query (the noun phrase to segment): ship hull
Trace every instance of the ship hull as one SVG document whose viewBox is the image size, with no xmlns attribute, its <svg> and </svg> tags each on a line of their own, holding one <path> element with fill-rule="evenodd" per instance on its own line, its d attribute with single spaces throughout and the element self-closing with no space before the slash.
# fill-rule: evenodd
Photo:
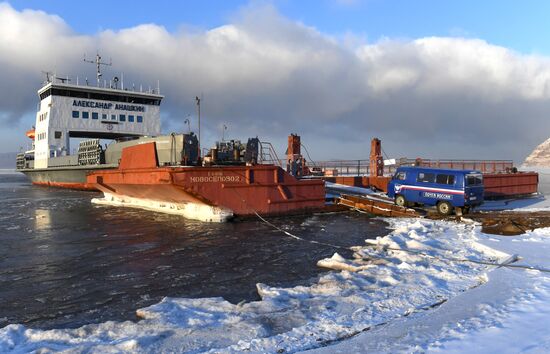
<svg viewBox="0 0 550 354">
<path fill-rule="evenodd" d="M 94 171 L 109 169 L 109 166 L 96 165 L 98 166 L 70 166 L 55 168 L 33 169 L 19 169 L 18 171 L 26 175 L 33 184 L 42 186 L 82 190 L 97 191 L 98 189 L 92 184 L 87 183 L 87 174 Z"/>
</svg>

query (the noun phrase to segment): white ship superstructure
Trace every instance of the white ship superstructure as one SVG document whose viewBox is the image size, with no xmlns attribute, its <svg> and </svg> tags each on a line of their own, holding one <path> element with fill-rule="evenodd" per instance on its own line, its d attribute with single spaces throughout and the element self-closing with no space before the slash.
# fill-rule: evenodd
<svg viewBox="0 0 550 354">
<path fill-rule="evenodd" d="M 17 155 L 17 170 L 27 175 L 34 184 L 83 189 L 87 189 L 86 176 L 91 170 L 117 168 L 124 140 L 134 139 L 135 144 L 144 143 L 148 138 L 161 135 L 160 106 L 163 97 L 159 88 L 146 90 L 125 87 L 124 82 L 116 77 L 109 81 L 101 80 L 102 74 L 100 70 L 101 65 L 112 65 L 101 62 L 101 58 L 98 54 L 94 61 L 83 60 L 97 65 L 97 85 L 89 85 L 87 78 L 82 85 L 76 79 L 76 84 L 71 83 L 70 78 L 61 78 L 46 72 L 46 80 L 43 86 L 38 90 L 39 102 L 35 125 L 26 135 L 33 140 L 33 149 Z M 102 139 L 117 140 L 118 143 L 104 147 Z M 164 145 L 174 147 L 173 140 L 165 139 Z M 80 140 L 75 143 L 75 138 Z"/>
<path fill-rule="evenodd" d="M 49 82 L 37 92 L 40 98 L 39 109 L 36 116 L 35 135 L 35 157 L 34 168 L 46 168 L 51 166 L 48 162 L 51 158 L 70 155 L 71 150 L 70 138 L 87 138 L 114 139 L 124 137 L 155 136 L 160 134 L 160 104 L 163 96 L 155 92 L 139 92 L 121 89 L 88 86 L 63 83 Z"/>
</svg>

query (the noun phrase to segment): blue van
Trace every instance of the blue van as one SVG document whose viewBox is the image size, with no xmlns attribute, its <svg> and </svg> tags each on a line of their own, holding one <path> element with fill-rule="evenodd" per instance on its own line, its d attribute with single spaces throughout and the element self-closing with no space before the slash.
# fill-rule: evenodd
<svg viewBox="0 0 550 354">
<path fill-rule="evenodd" d="M 444 215 L 448 215 L 456 208 L 460 208 L 461 211 L 468 212 L 470 208 L 483 204 L 483 178 L 481 172 L 470 170 L 458 170 L 415 167 L 399 167 L 394 175 L 388 184 L 388 196 L 396 201 L 394 203 L 400 206 L 405 206 L 417 203 L 423 205 L 436 206 L 439 213 Z"/>
</svg>

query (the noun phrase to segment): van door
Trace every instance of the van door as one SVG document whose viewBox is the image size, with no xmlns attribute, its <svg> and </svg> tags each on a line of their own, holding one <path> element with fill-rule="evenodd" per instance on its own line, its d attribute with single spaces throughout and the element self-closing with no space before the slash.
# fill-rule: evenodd
<svg viewBox="0 0 550 354">
<path fill-rule="evenodd" d="M 436 174 L 432 172 L 419 172 L 415 183 L 419 188 L 410 193 L 414 193 L 413 200 L 417 201 L 423 204 L 430 205 L 435 205 L 437 201 L 429 190 L 429 189 L 434 187 L 435 179 Z"/>
<path fill-rule="evenodd" d="M 483 203 L 483 195 L 484 191 L 483 182 L 483 177 L 481 173 L 469 173 L 464 176 L 464 182 L 465 186 L 464 191 L 465 204 L 471 206 L 479 205 Z"/>
<path fill-rule="evenodd" d="M 449 202 L 452 206 L 457 207 L 462 207 L 464 204 L 464 200 L 462 191 L 462 187 L 457 187 L 457 175 L 450 172 L 444 173 L 438 173 L 436 177 L 436 186 L 440 192 L 436 193 L 438 201 L 444 201 Z"/>
</svg>

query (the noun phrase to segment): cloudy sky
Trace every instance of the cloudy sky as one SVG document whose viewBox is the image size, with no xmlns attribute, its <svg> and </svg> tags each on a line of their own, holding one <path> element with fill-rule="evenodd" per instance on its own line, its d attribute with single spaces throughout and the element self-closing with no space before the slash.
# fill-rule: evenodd
<svg viewBox="0 0 550 354">
<path fill-rule="evenodd" d="M 196 126 L 194 96 L 203 94 L 202 115 L 206 146 L 221 136 L 221 126 L 228 126 L 227 136 L 244 139 L 254 136 L 273 142 L 280 154 L 284 153 L 286 137 L 291 132 L 299 133 L 314 159 L 355 159 L 368 157 L 371 137 L 382 138 L 384 151 L 391 157 L 407 157 L 523 160 L 535 146 L 550 137 L 550 44 L 548 40 L 550 3 L 541 1 L 462 1 L 453 3 L 444 1 L 321 0 L 315 1 L 187 1 L 174 4 L 170 1 L 116 1 L 69 2 L 43 0 L 0 2 L 0 152 L 16 151 L 27 144 L 24 131 L 34 124 L 38 90 L 43 79 L 42 71 L 51 70 L 74 79 L 94 78 L 94 67 L 82 61 L 83 53 L 93 56 L 98 50 L 105 58 L 112 58 L 113 66 L 105 70 L 104 78 L 124 75 L 126 85 L 156 86 L 158 79 L 165 100 L 161 108 L 164 132 L 185 130 L 183 122 L 188 115 Z"/>
</svg>

